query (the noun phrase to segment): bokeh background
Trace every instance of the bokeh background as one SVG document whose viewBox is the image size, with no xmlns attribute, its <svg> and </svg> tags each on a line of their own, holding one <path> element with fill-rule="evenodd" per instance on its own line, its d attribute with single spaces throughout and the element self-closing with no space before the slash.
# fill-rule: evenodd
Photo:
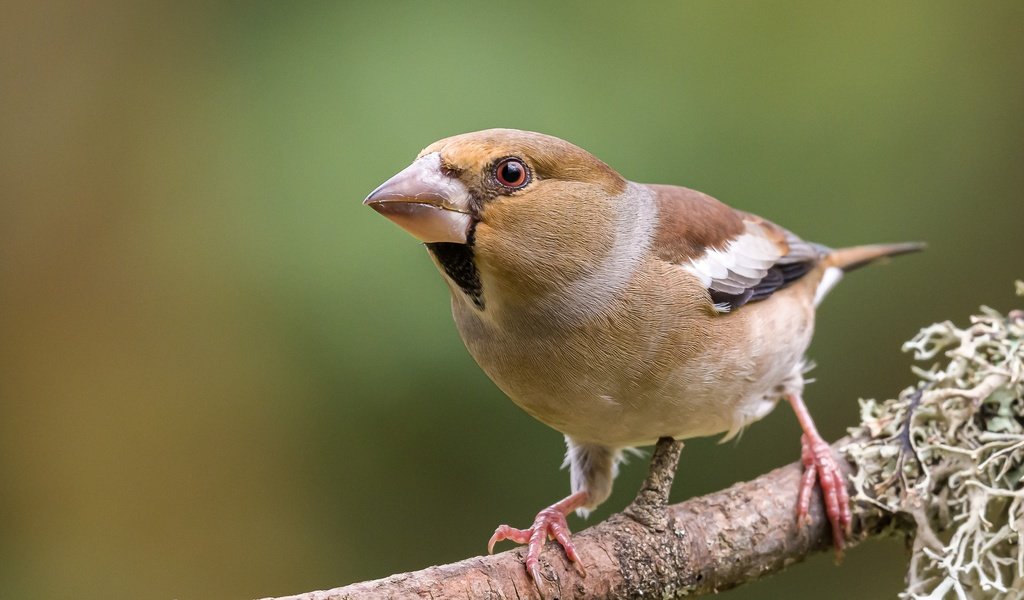
<svg viewBox="0 0 1024 600">
<path fill-rule="evenodd" d="M 831 244 L 928 239 L 929 252 L 851 275 L 822 308 L 813 355 L 819 365 L 807 396 L 825 436 L 836 439 L 857 419 L 857 398 L 891 395 L 910 382 L 910 359 L 898 349 L 921 325 L 946 318 L 962 321 L 982 302 L 1004 310 L 1013 305 L 1012 281 L 1024 274 L 1024 4 L 1017 2 L 703 3 L 115 2 L 4 2 L 0 28 L 0 598 L 248 598 L 321 589 L 479 554 L 497 523 L 527 524 L 537 510 L 568 491 L 561 436 L 518 411 L 473 364 L 451 324 L 446 288 L 416 241 L 359 202 L 437 137 L 496 126 L 539 130 L 575 141 L 635 180 L 685 184 L 777 221 L 809 239 Z M 772 579 L 728 593 L 730 598 L 881 598 L 901 590 L 905 555 L 898 541 L 859 546 L 838 569 L 825 554 Z M 782 406 L 734 444 L 695 439 L 683 454 L 674 499 L 710 492 L 798 458 L 798 427 Z M 629 502 L 646 470 L 641 459 L 626 468 L 596 522 Z"/>
</svg>

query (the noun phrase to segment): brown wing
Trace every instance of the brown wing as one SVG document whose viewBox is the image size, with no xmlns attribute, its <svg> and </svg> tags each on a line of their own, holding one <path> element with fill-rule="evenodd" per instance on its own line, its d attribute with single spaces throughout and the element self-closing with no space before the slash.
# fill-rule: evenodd
<svg viewBox="0 0 1024 600">
<path fill-rule="evenodd" d="M 725 312 L 737 309 L 747 303 L 765 299 L 810 272 L 828 251 L 825 247 L 803 241 L 794 234 L 760 217 L 733 209 L 705 194 L 682 187 L 650 185 L 656 196 L 659 212 L 659 227 L 655 240 L 655 250 L 660 257 L 689 271 L 707 287 L 717 310 Z"/>
</svg>

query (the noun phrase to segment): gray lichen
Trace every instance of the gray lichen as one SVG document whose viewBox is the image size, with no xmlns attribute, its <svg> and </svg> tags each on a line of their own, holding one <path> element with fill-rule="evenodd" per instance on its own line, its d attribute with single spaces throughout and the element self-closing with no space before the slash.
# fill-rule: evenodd
<svg viewBox="0 0 1024 600">
<path fill-rule="evenodd" d="M 896 400 L 861 400 L 861 424 L 850 431 L 856 441 L 842 449 L 855 466 L 855 502 L 867 503 L 912 523 L 914 532 L 906 589 L 900 597 L 913 599 L 1024 597 L 1024 545 L 1019 542 L 1024 520 L 1024 311 L 1015 310 L 1006 315 L 984 306 L 967 327 L 961 328 L 948 321 L 927 326 L 903 347 L 918 360 L 932 362 L 929 368 L 913 367 L 920 382 L 902 392 Z M 1017 282 L 1017 293 L 1024 296 L 1024 282 Z"/>
</svg>

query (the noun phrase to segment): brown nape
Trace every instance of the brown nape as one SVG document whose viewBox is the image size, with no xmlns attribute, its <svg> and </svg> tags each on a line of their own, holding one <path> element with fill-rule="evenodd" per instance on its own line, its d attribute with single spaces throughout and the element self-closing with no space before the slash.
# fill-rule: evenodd
<svg viewBox="0 0 1024 600">
<path fill-rule="evenodd" d="M 658 206 L 659 224 L 656 234 L 655 243 L 660 258 L 675 264 L 685 264 L 704 255 L 707 248 L 722 249 L 728 242 L 742 233 L 745 229 L 742 214 L 708 195 L 685 187 L 653 184 L 646 185 L 654 192 Z"/>
<path fill-rule="evenodd" d="M 521 157 L 533 172 L 535 178 L 600 183 L 612 194 L 623 193 L 627 181 L 610 167 L 585 150 L 558 138 L 539 133 L 510 129 L 489 129 L 446 138 L 433 143 L 421 152 L 420 156 L 433 152 L 440 152 L 444 163 L 450 168 L 463 172 L 481 172 L 492 165 L 497 159 L 509 156 Z"/>
</svg>

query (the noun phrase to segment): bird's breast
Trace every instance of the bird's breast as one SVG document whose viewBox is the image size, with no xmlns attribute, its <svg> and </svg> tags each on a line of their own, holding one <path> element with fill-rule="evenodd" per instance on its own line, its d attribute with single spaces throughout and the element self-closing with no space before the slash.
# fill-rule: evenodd
<svg viewBox="0 0 1024 600">
<path fill-rule="evenodd" d="M 680 388 L 705 387 L 700 365 L 710 346 L 710 312 L 702 310 L 699 290 L 687 286 L 685 279 L 670 278 L 655 282 L 653 278 L 661 276 L 653 264 L 644 264 L 615 298 L 585 318 L 566 320 L 563 313 L 536 308 L 509 311 L 509 305 L 489 300 L 485 311 L 478 310 L 458 295 L 453 295 L 453 314 L 461 335 L 472 356 L 496 384 L 525 411 L 550 426 L 577 439 L 602 443 L 650 437 L 660 422 L 684 420 L 702 434 L 718 430 L 720 417 L 712 412 L 699 410 L 704 402 L 684 400 Z"/>
<path fill-rule="evenodd" d="M 643 275 L 631 282 L 623 301 L 604 314 L 572 326 L 559 325 L 557 319 L 535 314 L 523 320 L 489 321 L 469 304 L 455 297 L 453 311 L 458 328 L 468 350 L 492 380 L 519 406 L 542 422 L 578 440 L 613 446 L 644 445 L 664 436 L 683 438 L 725 433 L 764 415 L 765 398 L 772 399 L 773 389 L 799 368 L 813 331 L 813 306 L 798 288 L 786 289 L 767 301 L 751 305 L 733 315 L 715 315 L 702 306 L 705 301 L 687 277 L 676 277 L 662 265 L 648 265 Z M 658 278 L 658 293 L 651 293 L 652 278 Z"/>
</svg>

